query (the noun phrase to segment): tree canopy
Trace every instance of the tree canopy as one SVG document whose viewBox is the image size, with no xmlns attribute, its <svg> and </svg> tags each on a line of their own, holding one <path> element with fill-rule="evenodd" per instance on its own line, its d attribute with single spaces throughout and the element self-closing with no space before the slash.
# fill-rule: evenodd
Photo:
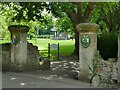
<svg viewBox="0 0 120 90">
<path fill-rule="evenodd" d="M 17 2 L 12 3 L 4 3 L 0 4 L 0 15 L 5 17 L 4 22 L 8 22 L 6 23 L 7 25 L 14 24 L 25 24 L 30 26 L 32 31 L 30 32 L 35 32 L 34 26 L 36 26 L 40 28 L 44 28 L 46 31 L 50 26 L 52 29 L 53 25 L 55 25 L 60 28 L 59 29 L 60 31 L 69 32 L 69 31 L 74 33 L 75 37 L 75 49 L 74 53 L 77 54 L 79 53 L 79 34 L 76 28 L 76 24 L 77 25 L 80 23 L 91 22 L 96 23 L 100 25 L 100 29 L 104 31 L 104 30 L 113 31 L 118 31 L 120 27 L 120 20 L 119 22 L 120 16 L 119 17 L 120 11 L 120 2 L 80 2 L 48 2 L 50 3 L 42 2 L 31 2 L 33 3 L 27 2 Z M 55 24 L 53 24 L 54 22 L 53 18 L 57 18 Z"/>
</svg>

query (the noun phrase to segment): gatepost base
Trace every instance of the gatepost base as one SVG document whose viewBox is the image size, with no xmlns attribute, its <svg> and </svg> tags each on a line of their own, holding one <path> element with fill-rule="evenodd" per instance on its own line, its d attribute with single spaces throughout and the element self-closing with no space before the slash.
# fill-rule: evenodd
<svg viewBox="0 0 120 90">
<path fill-rule="evenodd" d="M 78 75 L 78 80 L 80 80 L 90 83 L 91 79 L 93 75 L 92 73 L 79 72 Z"/>
</svg>

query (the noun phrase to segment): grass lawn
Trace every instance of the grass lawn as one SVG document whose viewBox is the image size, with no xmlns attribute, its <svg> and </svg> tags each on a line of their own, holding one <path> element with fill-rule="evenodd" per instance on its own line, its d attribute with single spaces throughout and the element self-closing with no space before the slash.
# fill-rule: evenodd
<svg viewBox="0 0 120 90">
<path fill-rule="evenodd" d="M 60 52 L 60 56 L 65 56 L 69 55 L 73 52 L 74 48 L 74 45 L 75 41 L 73 40 L 55 40 L 45 39 L 41 39 L 37 38 L 37 39 L 34 38 L 31 40 L 28 39 L 27 41 L 31 43 L 34 43 L 32 44 L 38 46 L 39 51 L 40 49 L 40 54 L 43 55 L 48 55 L 48 43 L 52 44 L 55 43 L 53 44 L 58 44 L 59 43 Z M 57 50 L 51 50 L 51 56 L 53 56 L 53 57 L 57 55 Z M 0 40 L 0 43 L 10 43 L 10 40 Z"/>
<path fill-rule="evenodd" d="M 52 44 L 55 43 L 53 44 L 58 44 L 59 42 L 60 50 L 60 55 L 64 56 L 69 55 L 73 52 L 74 48 L 74 40 L 57 40 L 43 39 L 31 39 L 33 40 L 28 40 L 28 42 L 32 43 L 37 46 L 38 46 L 38 48 L 41 52 L 48 51 L 48 43 Z M 57 53 L 57 50 L 51 50 L 51 54 L 54 55 L 58 54 Z"/>
<path fill-rule="evenodd" d="M 10 43 L 10 40 L 0 40 L 0 45 L 2 42 L 2 44 L 6 43 Z"/>
</svg>

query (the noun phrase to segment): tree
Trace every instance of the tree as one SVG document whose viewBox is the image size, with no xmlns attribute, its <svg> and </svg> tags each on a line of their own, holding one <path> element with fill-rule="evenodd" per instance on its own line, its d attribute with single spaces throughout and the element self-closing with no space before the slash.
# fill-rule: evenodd
<svg viewBox="0 0 120 90">
<path fill-rule="evenodd" d="M 60 13 L 62 12 L 66 12 L 66 13 L 71 20 L 72 23 L 74 28 L 75 38 L 75 47 L 74 54 L 80 55 L 79 54 L 79 34 L 76 28 L 76 27 L 79 23 L 83 23 L 88 22 L 92 14 L 92 12 L 96 3 L 94 2 L 85 3 L 81 2 L 74 2 L 68 3 L 64 2 L 66 3 L 51 3 L 51 9 L 52 13 L 57 14 L 55 15 L 59 15 L 60 18 Z M 58 10 L 55 10 L 56 9 Z"/>
<path fill-rule="evenodd" d="M 2 32 L 2 34 L 3 38 L 10 36 L 10 34 L 7 28 L 9 27 L 7 26 L 14 25 L 26 25 L 30 27 L 30 29 L 28 33 L 29 34 L 33 36 L 37 35 L 36 34 L 36 32 L 35 27 L 40 28 L 42 28 L 43 25 L 47 25 L 44 23 L 46 23 L 45 21 L 47 21 L 46 18 L 42 18 L 44 21 L 45 22 L 40 22 L 34 17 L 30 19 L 29 18 L 26 13 L 27 13 L 26 8 L 24 11 L 23 7 L 22 7 L 17 3 L 0 3 L 0 17 L 1 15 L 0 19 L 1 27 L 0 25 Z M 40 20 L 42 21 L 40 17 L 39 21 Z M 21 13 L 22 11 L 22 15 Z M 21 16 L 23 17 L 20 17 Z"/>
<path fill-rule="evenodd" d="M 112 2 L 104 3 L 106 2 L 100 2 L 102 3 L 97 3 L 97 7 L 95 8 L 93 17 L 92 17 L 91 21 L 99 24 L 101 28 L 101 30 L 105 30 L 105 29 L 110 32 L 113 31 L 118 31 L 120 28 L 120 2 L 114 2 L 110 3 Z"/>
<path fill-rule="evenodd" d="M 95 23 L 99 24 L 101 30 L 100 31 L 98 35 L 97 42 L 97 48 L 100 52 L 101 57 L 105 60 L 108 60 L 108 58 L 116 58 L 117 56 L 117 52 L 118 48 L 117 37 L 118 39 L 117 31 L 120 30 L 120 4 L 119 2 L 114 2 L 110 3 L 112 2 L 104 3 L 106 2 L 100 2 L 102 3 L 97 3 L 97 6 L 95 7 L 93 15 L 90 21 Z"/>
<path fill-rule="evenodd" d="M 80 23 L 88 22 L 91 16 L 93 9 L 95 5 L 95 3 L 90 2 L 92 3 L 89 2 L 85 10 L 84 9 L 83 4 L 85 3 L 79 2 L 76 2 L 72 4 L 75 4 L 77 9 L 76 13 L 73 12 L 75 11 L 70 10 L 66 10 L 66 12 L 73 23 L 74 30 L 75 34 L 75 49 L 74 53 L 80 55 L 78 54 L 79 52 L 79 34 L 76 28 L 76 26 Z"/>
<path fill-rule="evenodd" d="M 64 32 L 66 35 L 69 34 L 73 35 L 73 26 L 70 19 L 67 15 L 67 14 L 63 12 L 62 15 L 63 13 L 62 18 L 56 18 L 58 19 L 54 21 L 54 26 L 57 27 L 58 31 L 60 32 Z"/>
<path fill-rule="evenodd" d="M 10 34 L 8 30 L 7 31 L 7 27 L 10 21 L 7 23 L 7 20 L 9 20 L 6 15 L 7 13 L 8 12 L 4 13 L 6 12 L 2 12 L 2 4 L 0 4 L 0 38 L 10 40 Z"/>
<path fill-rule="evenodd" d="M 13 9 L 18 12 L 14 14 L 13 20 L 17 20 L 16 19 L 20 21 L 23 19 L 26 20 L 36 20 L 36 19 L 41 21 L 41 22 L 45 20 L 41 18 L 43 18 L 41 14 L 45 7 L 47 11 L 48 9 L 48 12 L 52 12 L 55 16 L 60 17 L 61 17 L 61 13 L 64 12 L 67 14 L 70 19 L 72 23 L 74 28 L 75 38 L 75 47 L 74 54 L 77 54 L 78 56 L 79 50 L 79 34 L 76 28 L 76 24 L 77 25 L 80 23 L 88 22 L 90 18 L 95 5 L 95 2 L 90 2 L 86 3 L 80 2 L 70 2 L 72 3 L 68 2 L 60 3 L 61 2 L 57 3 L 53 3 L 53 2 L 49 4 L 49 5 L 44 2 L 41 2 L 37 3 L 39 2 L 33 3 L 34 2 L 30 3 L 15 3 L 15 7 L 14 5 Z M 18 8 L 16 6 L 17 4 Z"/>
</svg>

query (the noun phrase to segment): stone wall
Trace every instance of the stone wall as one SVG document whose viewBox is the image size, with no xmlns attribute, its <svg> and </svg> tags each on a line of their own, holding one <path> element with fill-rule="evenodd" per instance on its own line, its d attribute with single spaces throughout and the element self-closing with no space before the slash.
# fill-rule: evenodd
<svg viewBox="0 0 120 90">
<path fill-rule="evenodd" d="M 99 74 L 101 77 L 101 86 L 104 87 L 114 87 L 114 84 L 117 83 L 118 75 L 117 62 L 116 63 L 115 59 L 110 59 L 107 61 L 102 61 L 101 65 L 102 63 L 102 69 Z"/>
<path fill-rule="evenodd" d="M 27 43 L 27 59 L 26 63 L 23 63 L 22 66 L 22 70 L 25 71 L 32 71 L 40 69 L 39 68 L 39 54 L 38 47 L 33 45 L 32 43 Z M 5 71 L 20 71 L 18 69 L 20 65 L 18 62 L 13 62 L 12 64 L 11 59 L 11 43 L 5 43 L 7 44 L 2 44 L 2 70 Z"/>
<path fill-rule="evenodd" d="M 32 71 L 35 70 L 39 69 L 39 54 L 38 47 L 37 46 L 33 46 L 33 44 L 31 43 L 27 43 L 27 62 L 26 60 L 27 68 L 26 66 L 27 70 L 31 71 L 32 69 Z"/>
<path fill-rule="evenodd" d="M 2 44 L 2 54 L 1 52 L 2 56 L 2 70 L 5 71 L 9 71 L 10 70 L 11 56 L 11 44 L 9 43 L 5 43 L 7 44 Z"/>
<path fill-rule="evenodd" d="M 104 61 L 101 57 L 100 55 L 96 55 L 93 61 L 93 67 L 94 65 L 93 73 L 92 82 L 92 86 L 108 87 L 118 87 L 116 85 L 118 81 L 118 71 L 117 64 L 117 60 L 113 58 L 108 59 L 108 61 Z"/>
</svg>

